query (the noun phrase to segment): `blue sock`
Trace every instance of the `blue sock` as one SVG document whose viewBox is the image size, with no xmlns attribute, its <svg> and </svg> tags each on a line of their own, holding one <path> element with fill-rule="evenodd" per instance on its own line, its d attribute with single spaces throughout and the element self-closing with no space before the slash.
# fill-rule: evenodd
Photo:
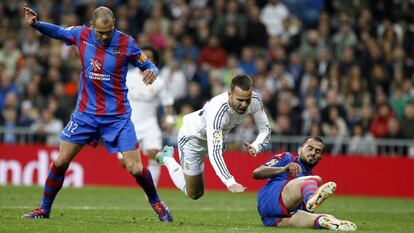
<svg viewBox="0 0 414 233">
<path fill-rule="evenodd" d="M 158 202 L 159 201 L 159 197 L 156 190 L 150 171 L 146 168 L 143 168 L 141 175 L 135 175 L 136 181 L 143 189 L 146 194 L 151 205 L 152 205 Z"/>
<path fill-rule="evenodd" d="M 57 194 L 61 188 L 63 184 L 64 180 L 64 176 L 67 169 L 67 167 L 61 168 L 56 167 L 54 163 L 52 163 L 48 176 L 45 183 L 43 196 L 42 201 L 40 208 L 41 209 L 49 213 L 50 213 L 53 202 Z"/>
<path fill-rule="evenodd" d="M 314 229 L 321 229 L 324 227 L 320 226 L 319 221 L 320 218 L 324 216 L 327 216 L 325 215 L 319 215 L 314 221 Z"/>
</svg>

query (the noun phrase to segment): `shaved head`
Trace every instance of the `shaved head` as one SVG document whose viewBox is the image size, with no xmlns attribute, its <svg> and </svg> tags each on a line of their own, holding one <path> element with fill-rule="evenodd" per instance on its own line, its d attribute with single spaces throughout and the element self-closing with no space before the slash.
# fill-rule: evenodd
<svg viewBox="0 0 414 233">
<path fill-rule="evenodd" d="M 113 12 L 109 8 L 102 6 L 100 6 L 93 11 L 91 20 L 94 24 L 95 23 L 98 21 L 99 21 L 104 24 L 106 24 L 110 22 L 115 20 Z"/>
</svg>

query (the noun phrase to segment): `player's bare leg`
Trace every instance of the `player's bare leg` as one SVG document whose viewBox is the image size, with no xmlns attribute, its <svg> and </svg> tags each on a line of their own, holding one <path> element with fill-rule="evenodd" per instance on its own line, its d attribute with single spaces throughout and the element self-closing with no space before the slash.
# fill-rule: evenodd
<svg viewBox="0 0 414 233">
<path fill-rule="evenodd" d="M 303 196 L 301 190 L 304 183 L 309 180 L 315 180 L 318 184 L 319 185 L 321 184 L 322 180 L 319 176 L 305 176 L 297 178 L 296 178 L 288 182 L 284 187 L 282 191 L 282 199 L 285 206 L 287 210 L 295 209 L 296 208 L 300 205 L 303 200 Z"/>
<path fill-rule="evenodd" d="M 186 183 L 186 192 L 187 196 L 194 200 L 196 200 L 203 196 L 204 192 L 204 174 L 202 173 L 203 174 L 192 176 L 191 176 L 184 174 L 184 178 Z"/>
<path fill-rule="evenodd" d="M 147 151 L 148 160 L 148 169 L 151 173 L 154 181 L 154 185 L 157 186 L 159 179 L 160 174 L 161 172 L 161 168 L 159 164 L 155 161 L 156 154 L 160 151 L 156 149 L 151 149 Z M 121 167 L 126 168 L 126 166 L 122 153 L 119 152 L 117 155 L 119 163 Z"/>
<path fill-rule="evenodd" d="M 143 167 L 140 156 L 140 153 L 138 149 L 127 151 L 122 152 L 125 165 L 129 173 L 135 177 L 136 181 L 143 189 L 145 193 L 148 198 L 148 200 L 161 221 L 164 222 L 173 222 L 172 216 L 165 203 L 161 201 L 157 193 L 150 171 Z"/>
<path fill-rule="evenodd" d="M 305 228 L 326 229 L 330 230 L 351 231 L 355 231 L 357 228 L 355 224 L 349 221 L 345 220 L 340 220 L 331 215 L 325 214 L 316 214 L 307 212 L 305 211 L 299 210 L 289 218 L 284 218 L 277 226 L 284 227 L 292 227 Z"/>
<path fill-rule="evenodd" d="M 73 159 L 79 152 L 82 149 L 83 145 L 76 144 L 64 141 L 61 141 L 58 156 L 56 160 L 52 162 L 48 176 L 45 183 L 43 196 L 42 201 L 40 207 L 28 213 L 23 215 L 22 218 L 30 219 L 39 218 L 49 218 L 52 206 L 55 198 L 58 193 L 63 185 L 65 173 L 68 168 L 70 163 Z"/>
</svg>

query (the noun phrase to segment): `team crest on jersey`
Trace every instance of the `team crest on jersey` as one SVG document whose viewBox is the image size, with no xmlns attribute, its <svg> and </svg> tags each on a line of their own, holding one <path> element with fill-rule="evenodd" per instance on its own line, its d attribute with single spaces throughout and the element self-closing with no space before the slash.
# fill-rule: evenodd
<svg viewBox="0 0 414 233">
<path fill-rule="evenodd" d="M 140 53 L 142 54 L 138 57 L 137 61 L 138 59 L 138 62 L 143 63 L 147 60 L 147 56 L 143 53 Z"/>
<path fill-rule="evenodd" d="M 218 130 L 214 130 L 216 131 L 213 131 L 212 136 L 212 143 L 214 144 L 218 144 L 222 143 L 222 132 Z"/>
<path fill-rule="evenodd" d="M 120 49 L 118 48 L 114 48 L 113 53 L 115 57 L 118 57 L 120 54 Z"/>
<path fill-rule="evenodd" d="M 100 72 L 102 69 L 102 63 L 95 59 L 91 59 L 90 62 L 91 66 L 92 65 L 94 72 Z"/>
</svg>

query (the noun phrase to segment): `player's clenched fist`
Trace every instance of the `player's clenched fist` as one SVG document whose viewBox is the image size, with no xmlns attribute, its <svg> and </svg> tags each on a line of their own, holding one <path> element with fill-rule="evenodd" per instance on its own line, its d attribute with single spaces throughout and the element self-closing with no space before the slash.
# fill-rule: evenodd
<svg viewBox="0 0 414 233">
<path fill-rule="evenodd" d="M 247 188 L 242 185 L 237 183 L 235 184 L 234 184 L 228 187 L 228 190 L 233 193 L 240 193 L 245 191 L 246 189 Z"/>
<path fill-rule="evenodd" d="M 143 77 L 144 75 L 143 80 L 144 84 L 148 85 L 152 84 L 155 80 L 157 76 L 155 72 L 151 70 L 147 70 L 143 71 Z"/>
<path fill-rule="evenodd" d="M 301 171 L 301 169 L 300 165 L 294 162 L 292 162 L 290 163 L 285 166 L 286 172 L 288 172 L 290 176 L 296 177 Z"/>
</svg>

